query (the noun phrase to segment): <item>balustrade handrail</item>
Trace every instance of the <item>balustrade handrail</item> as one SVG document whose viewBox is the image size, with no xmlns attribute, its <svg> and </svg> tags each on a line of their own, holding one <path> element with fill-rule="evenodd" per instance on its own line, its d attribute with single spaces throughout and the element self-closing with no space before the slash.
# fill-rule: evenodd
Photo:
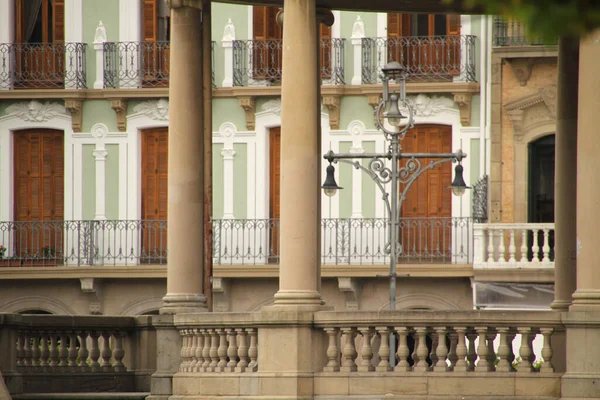
<svg viewBox="0 0 600 400">
<path fill-rule="evenodd" d="M 377 84 L 383 66 L 390 61 L 396 61 L 403 65 L 408 71 L 408 81 L 453 81 L 476 82 L 475 55 L 475 35 L 447 35 L 445 36 L 414 36 L 392 37 L 375 37 L 362 39 L 362 84 Z"/>
<path fill-rule="evenodd" d="M 53 89 L 57 88 L 86 89 L 86 43 L 72 42 L 59 42 L 55 43 L 0 43 L 0 89 Z"/>
<path fill-rule="evenodd" d="M 514 19 L 507 19 L 497 16 L 494 19 L 493 45 L 498 47 L 511 46 L 531 46 L 548 44 L 557 45 L 556 41 L 547 43 L 543 40 L 530 35 L 526 26 L 526 25 Z"/>
</svg>

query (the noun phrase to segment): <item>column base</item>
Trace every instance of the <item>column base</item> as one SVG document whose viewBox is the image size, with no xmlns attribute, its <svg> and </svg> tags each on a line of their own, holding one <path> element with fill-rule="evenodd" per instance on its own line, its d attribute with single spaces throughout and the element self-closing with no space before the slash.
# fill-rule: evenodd
<svg viewBox="0 0 600 400">
<path fill-rule="evenodd" d="M 319 307 L 324 305 L 324 301 L 323 301 L 319 292 L 317 291 L 291 290 L 279 290 L 274 296 L 275 301 L 274 302 L 275 306 L 302 306 Z"/>
<path fill-rule="evenodd" d="M 594 289 L 577 289 L 573 295 L 573 301 L 569 308 L 569 311 L 577 312 L 580 311 L 600 311 L 600 290 Z"/>
<path fill-rule="evenodd" d="M 196 294 L 168 294 L 163 298 L 164 304 L 159 311 L 160 314 L 172 314 L 195 313 L 208 312 L 207 300 L 204 295 Z"/>
<path fill-rule="evenodd" d="M 571 301 L 560 300 L 556 300 L 551 303 L 550 307 L 555 311 L 568 311 L 570 306 L 573 305 Z"/>
</svg>

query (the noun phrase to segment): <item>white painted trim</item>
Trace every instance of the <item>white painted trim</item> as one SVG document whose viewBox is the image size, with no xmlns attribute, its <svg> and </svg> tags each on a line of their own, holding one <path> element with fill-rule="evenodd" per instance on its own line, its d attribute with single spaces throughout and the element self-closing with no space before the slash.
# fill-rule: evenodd
<svg viewBox="0 0 600 400">
<path fill-rule="evenodd" d="M 82 144 L 74 141 L 72 144 L 72 157 L 69 158 L 65 166 L 68 170 L 72 170 L 73 172 L 71 179 L 65 181 L 72 184 L 69 185 L 65 184 L 65 191 L 70 190 L 73 201 L 73 211 L 71 217 L 74 220 L 83 220 L 83 205 L 81 200 L 83 195 L 83 171 L 82 167 L 83 157 L 83 151 Z"/>
<path fill-rule="evenodd" d="M 130 181 L 129 176 L 128 153 L 130 145 L 129 140 L 119 146 L 119 186 L 118 213 L 119 219 L 123 219 L 128 220 L 127 197 L 126 195 L 122 195 L 127 193 Z"/>
<path fill-rule="evenodd" d="M 253 39 L 253 6 L 249 6 L 251 5 L 247 6 L 248 14 L 247 13 L 248 23 L 248 35 L 247 39 L 249 40 Z"/>
<path fill-rule="evenodd" d="M 129 0 L 119 0 L 119 41 L 141 41 L 141 2 Z M 107 30 L 115 28 L 109 24 L 113 21 L 103 21 L 107 27 Z"/>
<path fill-rule="evenodd" d="M 334 23 L 331 28 L 332 38 L 341 38 L 341 11 L 337 10 L 336 11 L 332 11 L 334 18 Z"/>
<path fill-rule="evenodd" d="M 83 42 L 83 0 L 66 0 L 65 3 L 65 42 L 74 42 L 79 43 Z"/>
<path fill-rule="evenodd" d="M 102 140 L 96 144 L 96 149 L 92 151 L 95 158 L 95 176 L 96 180 L 95 182 L 96 192 L 95 213 L 94 220 L 106 220 L 106 162 L 108 155 L 104 142 Z"/>
<path fill-rule="evenodd" d="M 377 37 L 381 37 L 383 38 L 387 37 L 387 13 L 377 13 Z"/>
<path fill-rule="evenodd" d="M 14 43 L 14 0 L 0 0 L 0 43 Z"/>
</svg>

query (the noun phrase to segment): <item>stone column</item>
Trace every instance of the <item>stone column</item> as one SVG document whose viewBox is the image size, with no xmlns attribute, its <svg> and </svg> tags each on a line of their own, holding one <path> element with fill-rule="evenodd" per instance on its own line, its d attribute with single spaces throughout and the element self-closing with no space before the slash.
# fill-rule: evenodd
<svg viewBox="0 0 600 400">
<path fill-rule="evenodd" d="M 576 238 L 577 148 L 577 123 L 579 59 L 579 39 L 563 37 L 559 42 L 558 70 L 557 105 L 556 116 L 555 193 L 555 299 L 551 306 L 556 310 L 566 311 L 571 304 L 571 298 L 576 286 Z"/>
<path fill-rule="evenodd" d="M 279 291 L 275 295 L 275 305 L 318 305 L 322 303 L 319 291 L 320 273 L 319 239 L 320 225 L 320 185 L 319 166 L 321 161 L 319 132 L 320 116 L 320 108 L 317 47 L 317 26 L 315 0 L 284 0 L 283 27 L 282 103 L 281 114 L 282 125 L 281 146 L 281 159 L 280 214 L 281 237 L 280 282 Z"/>
<path fill-rule="evenodd" d="M 206 299 L 203 293 L 204 237 L 204 117 L 202 65 L 203 54 L 202 29 L 202 0 L 171 0 L 171 71 L 169 92 L 170 96 L 169 154 L 168 167 L 168 234 L 167 239 L 169 250 L 167 269 L 167 291 L 161 313 L 166 314 L 188 312 L 207 311 Z"/>
</svg>

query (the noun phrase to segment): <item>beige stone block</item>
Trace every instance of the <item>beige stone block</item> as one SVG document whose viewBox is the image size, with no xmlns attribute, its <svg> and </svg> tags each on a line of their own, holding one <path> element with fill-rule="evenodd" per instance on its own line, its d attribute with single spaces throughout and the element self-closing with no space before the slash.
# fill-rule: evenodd
<svg viewBox="0 0 600 400">
<path fill-rule="evenodd" d="M 313 392 L 313 377 L 289 376 L 267 376 L 261 375 L 259 382 L 259 396 L 312 396 Z"/>
<path fill-rule="evenodd" d="M 443 376 L 430 377 L 428 381 L 429 395 L 449 395 L 472 396 L 492 396 L 496 397 L 503 396 L 510 396 L 514 395 L 514 377 L 498 373 L 475 375 L 475 373 L 470 373 L 463 376 Z"/>
<path fill-rule="evenodd" d="M 239 376 L 226 375 L 222 376 L 218 374 L 193 374 L 186 385 L 188 385 L 187 389 L 190 390 L 190 388 L 197 389 L 194 385 L 194 380 L 199 386 L 196 392 L 190 392 L 190 394 L 194 394 L 226 396 L 240 396 Z"/>
<path fill-rule="evenodd" d="M 600 398 L 600 375 L 590 376 L 578 376 L 575 374 L 565 374 L 562 379 L 561 384 L 561 395 L 563 399 L 569 398 L 578 399 L 596 399 Z"/>
<path fill-rule="evenodd" d="M 342 374 L 335 374 L 318 376 L 315 376 L 314 380 L 315 396 L 320 395 L 349 395 L 349 382 L 350 378 L 345 374 L 342 376 L 338 376 Z"/>
<path fill-rule="evenodd" d="M 248 374 L 241 374 L 239 379 L 240 395 L 243 396 L 255 396 L 259 394 L 259 382 L 260 378 L 256 374 L 252 374 L 246 373 Z"/>
<path fill-rule="evenodd" d="M 515 379 L 515 396 L 541 396 L 559 398 L 561 395 L 561 389 L 560 374 L 557 374 L 552 377 L 546 377 L 538 376 L 530 378 L 517 376 Z"/>
<path fill-rule="evenodd" d="M 173 381 L 173 394 L 178 395 L 194 395 L 201 394 L 202 382 L 203 379 L 197 375 L 187 374 L 183 374 L 179 373 L 174 376 Z"/>
<path fill-rule="evenodd" d="M 396 375 L 389 373 L 375 373 L 367 375 L 351 376 L 349 383 L 349 395 L 384 395 L 388 393 L 407 395 L 427 395 L 427 377 L 422 374 L 411 374 L 402 378 Z"/>
</svg>

